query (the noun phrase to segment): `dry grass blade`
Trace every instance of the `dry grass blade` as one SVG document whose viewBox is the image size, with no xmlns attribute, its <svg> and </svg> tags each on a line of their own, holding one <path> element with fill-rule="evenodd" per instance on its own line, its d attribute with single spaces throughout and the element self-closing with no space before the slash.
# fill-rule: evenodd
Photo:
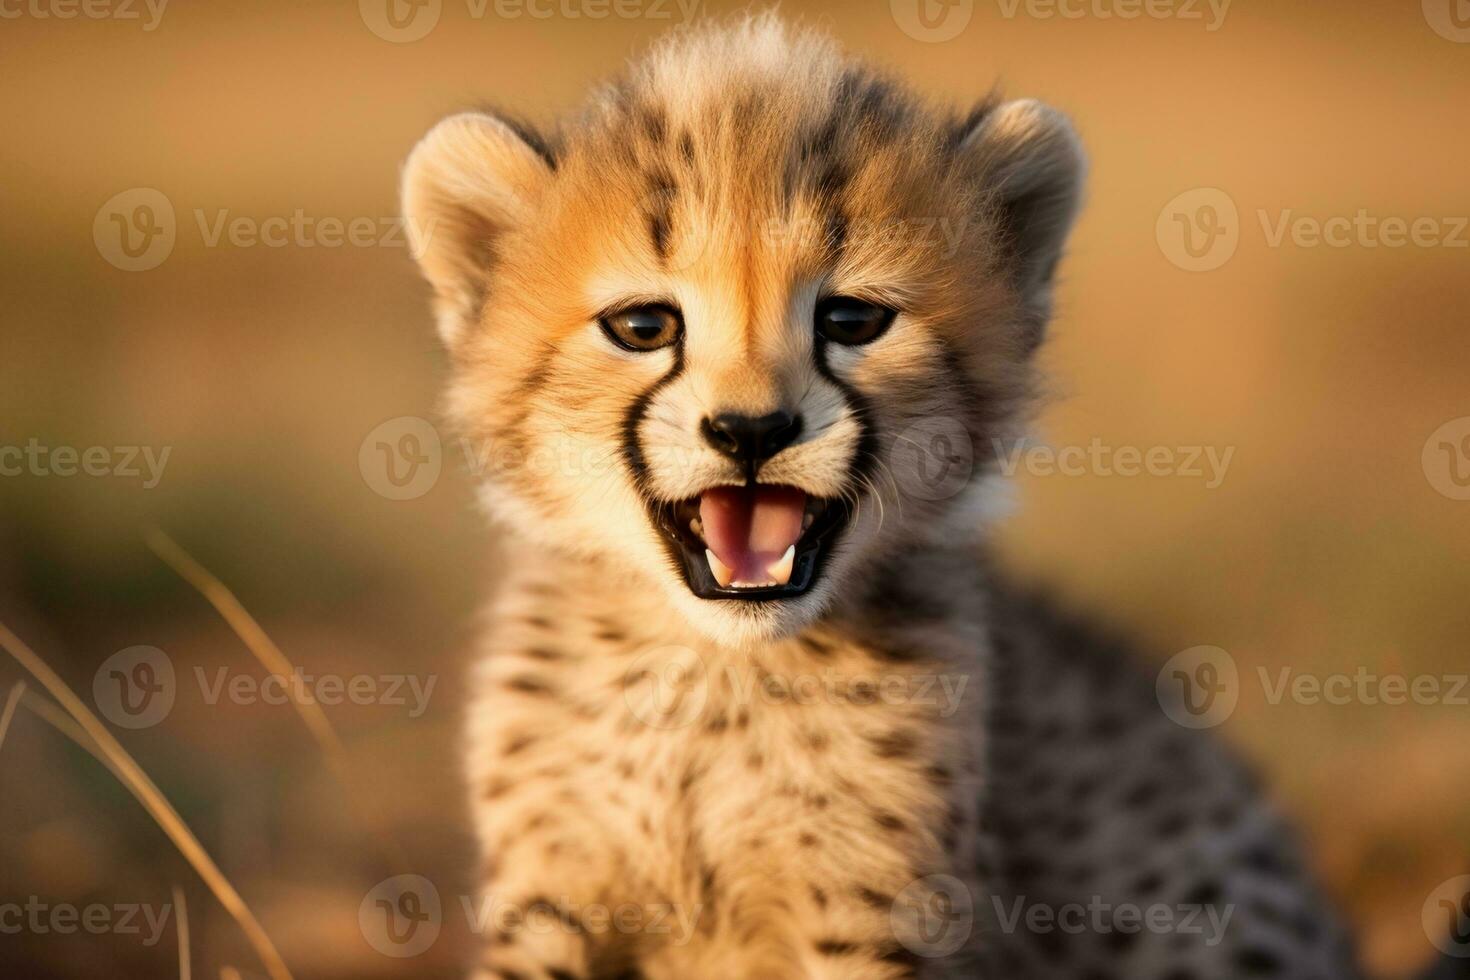
<svg viewBox="0 0 1470 980">
<path fill-rule="evenodd" d="M 356 795 L 343 744 L 319 704 L 306 698 L 296 685 L 285 683 L 294 673 L 295 667 L 228 587 L 204 567 L 162 530 L 151 527 L 145 531 L 145 541 L 152 551 L 204 597 L 218 612 L 249 651 L 271 674 L 279 677 L 295 708 L 324 754 L 337 779 L 349 796 Z M 406 856 L 396 842 L 381 828 L 377 828 L 378 839 L 391 865 L 400 869 L 408 866 Z M 369 806 L 364 812 L 374 812 Z"/>
<path fill-rule="evenodd" d="M 179 886 L 173 885 L 172 890 L 176 919 L 179 962 L 179 980 L 191 980 L 191 962 L 189 929 L 187 911 L 184 893 Z"/>
<path fill-rule="evenodd" d="M 25 681 L 18 681 L 12 688 L 4 707 L 0 712 L 0 747 L 2 749 L 17 705 L 25 690 Z"/>
<path fill-rule="evenodd" d="M 4 625 L 0 622 L 0 644 L 54 697 L 96 747 L 94 754 L 105 755 L 111 769 L 147 810 L 239 925 L 273 980 L 291 980 L 291 975 L 275 946 L 241 897 L 159 789 L 104 725 L 49 666 Z"/>
<path fill-rule="evenodd" d="M 285 682 L 291 677 L 295 668 L 228 587 L 201 565 L 169 536 L 159 529 L 151 528 L 145 532 L 145 541 L 153 552 L 202 595 L 221 615 L 247 648 L 268 671 Z M 327 755 L 329 762 L 346 781 L 345 752 L 341 742 L 319 704 L 304 698 L 294 685 L 286 683 L 284 687 L 313 737 Z"/>
<path fill-rule="evenodd" d="M 25 696 L 20 702 L 22 706 L 63 734 L 94 757 L 120 781 L 125 782 L 125 778 L 109 757 L 101 751 L 87 734 L 68 714 L 40 695 L 27 691 Z"/>
</svg>

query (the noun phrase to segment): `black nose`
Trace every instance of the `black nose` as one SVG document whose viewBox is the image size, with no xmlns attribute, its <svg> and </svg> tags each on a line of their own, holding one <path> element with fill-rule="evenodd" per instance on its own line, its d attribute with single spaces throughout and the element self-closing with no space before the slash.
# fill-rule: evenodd
<svg viewBox="0 0 1470 980">
<path fill-rule="evenodd" d="M 801 432 L 801 419 L 787 412 L 777 411 L 761 417 L 724 413 L 705 418 L 701 427 L 704 438 L 715 450 L 728 457 L 752 466 L 770 458 L 792 443 Z"/>
</svg>

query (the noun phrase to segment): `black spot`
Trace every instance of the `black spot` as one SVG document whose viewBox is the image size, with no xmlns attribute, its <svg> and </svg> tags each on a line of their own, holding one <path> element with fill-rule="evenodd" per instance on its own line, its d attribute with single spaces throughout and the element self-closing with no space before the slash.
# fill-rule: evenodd
<svg viewBox="0 0 1470 980">
<path fill-rule="evenodd" d="M 1248 947 L 1237 952 L 1234 958 L 1238 969 L 1248 975 L 1261 976 L 1274 976 L 1280 974 L 1281 962 L 1279 956 L 1274 953 L 1259 947 Z"/>
<path fill-rule="evenodd" d="M 1292 877 L 1294 870 L 1293 866 L 1278 852 L 1267 846 L 1263 845 L 1249 849 L 1241 855 L 1240 861 L 1246 867 L 1260 873 L 1281 877 Z"/>
<path fill-rule="evenodd" d="M 668 255 L 668 240 L 670 232 L 669 217 L 666 208 L 655 206 L 647 214 L 648 231 L 656 253 L 662 259 L 666 259 Z"/>
<path fill-rule="evenodd" d="M 878 757 L 886 759 L 908 758 L 918 750 L 918 738 L 911 730 L 897 729 L 880 735 L 868 737 Z"/>
<path fill-rule="evenodd" d="M 639 112 L 639 123 L 642 130 L 649 140 L 655 144 L 662 143 L 665 137 L 666 129 L 666 119 L 662 109 L 654 106 L 643 106 Z"/>
<path fill-rule="evenodd" d="M 1163 792 L 1163 787 L 1158 782 L 1150 780 L 1142 783 L 1132 789 L 1123 799 L 1124 805 L 1131 809 L 1138 810 L 1147 808 L 1153 804 Z"/>
<path fill-rule="evenodd" d="M 894 832 L 901 832 L 907 829 L 907 826 L 901 818 L 894 814 L 884 811 L 880 811 L 874 814 L 874 821 L 880 827 L 886 830 Z"/>
<path fill-rule="evenodd" d="M 1163 876 L 1154 870 L 1143 874 L 1136 880 L 1133 886 L 1133 891 L 1140 899 L 1150 897 L 1161 889 L 1164 883 Z"/>
<path fill-rule="evenodd" d="M 1192 822 L 1190 815 L 1183 812 L 1175 812 L 1167 815 L 1157 823 L 1156 832 L 1161 839 L 1169 840 L 1179 837 L 1188 830 Z"/>
<path fill-rule="evenodd" d="M 1222 889 L 1218 881 L 1211 879 L 1206 879 L 1195 886 L 1181 899 L 1181 903 L 1186 906 L 1209 907 L 1218 904 L 1223 896 Z"/>
<path fill-rule="evenodd" d="M 819 940 L 815 945 L 816 950 L 823 955 L 832 956 L 845 956 L 856 952 L 859 948 L 857 944 L 852 942 L 832 939 Z"/>
<path fill-rule="evenodd" d="M 513 737 L 508 742 L 502 752 L 503 756 L 512 756 L 522 751 L 537 741 L 537 736 L 530 734 L 524 733 Z"/>
<path fill-rule="evenodd" d="M 553 690 L 550 684 L 542 678 L 532 675 L 518 675 L 506 681 L 505 687 L 531 696 L 550 696 Z"/>
</svg>

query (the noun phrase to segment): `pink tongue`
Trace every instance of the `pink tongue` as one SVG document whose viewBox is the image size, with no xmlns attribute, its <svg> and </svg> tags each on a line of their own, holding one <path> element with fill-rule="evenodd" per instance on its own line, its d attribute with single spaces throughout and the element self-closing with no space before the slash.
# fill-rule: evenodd
<svg viewBox="0 0 1470 980">
<path fill-rule="evenodd" d="M 700 502 L 700 518 L 706 543 L 720 561 L 733 570 L 735 581 L 760 583 L 770 579 L 767 568 L 782 557 L 801 535 L 806 496 L 803 491 L 791 487 L 758 485 L 751 486 L 711 488 L 702 494 Z"/>
</svg>

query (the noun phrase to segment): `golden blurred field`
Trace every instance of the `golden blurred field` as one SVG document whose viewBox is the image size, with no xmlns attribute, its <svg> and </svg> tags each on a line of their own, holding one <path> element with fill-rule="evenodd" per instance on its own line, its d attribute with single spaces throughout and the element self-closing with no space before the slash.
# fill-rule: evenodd
<svg viewBox="0 0 1470 980">
<path fill-rule="evenodd" d="M 467 635 L 496 562 L 493 537 L 474 512 L 462 457 L 447 443 L 439 481 L 415 500 L 387 500 L 364 479 L 358 452 L 376 425 L 402 415 L 433 419 L 442 367 L 419 278 L 393 224 L 398 168 L 411 144 L 442 114 L 487 100 L 546 121 L 684 14 L 674 0 L 433 1 L 438 20 L 419 40 L 392 40 L 382 1 L 166 5 L 155 22 L 143 4 L 89 6 L 119 16 L 62 18 L 68 0 L 0 3 L 0 201 L 0 447 L 145 447 L 170 453 L 159 479 L 20 471 L 0 477 L 0 616 L 92 704 L 94 675 L 113 653 L 139 644 L 165 650 L 180 678 L 173 711 L 152 727 L 113 730 L 170 798 L 257 913 L 299 978 L 458 976 L 475 940 L 458 909 L 476 868 L 454 754 Z M 1175 15 L 1123 17 L 1130 0 L 955 0 L 917 21 L 913 0 L 782 4 L 945 102 L 968 103 L 1000 81 L 1008 94 L 1040 96 L 1073 114 L 1093 157 L 1089 201 L 1067 260 L 1049 358 L 1055 389 L 1040 432 L 1052 446 L 1207 447 L 1234 453 L 1217 487 L 1192 476 L 1022 474 L 1019 509 L 1000 532 L 1009 563 L 1144 638 L 1158 657 L 1204 643 L 1229 650 L 1247 681 L 1225 732 L 1261 766 L 1310 841 L 1324 876 L 1353 918 L 1374 971 L 1398 976 L 1431 954 L 1419 909 L 1437 883 L 1470 870 L 1470 705 L 1272 704 L 1255 673 L 1450 675 L 1470 671 L 1470 502 L 1454 479 L 1470 471 L 1470 421 L 1452 429 L 1442 462 L 1430 434 L 1470 413 L 1469 188 L 1470 30 L 1456 32 L 1449 1 L 1334 3 L 1154 4 Z M 94 760 L 22 707 L 0 746 L 0 902 L 167 904 L 175 884 L 187 897 L 194 976 L 262 975 L 239 931 L 132 797 Z M 345 742 L 350 787 L 342 787 L 291 706 L 206 696 L 196 678 L 265 676 L 216 612 L 143 544 L 148 527 L 162 528 L 230 586 L 295 664 L 317 674 L 434 678 L 427 707 L 345 703 L 325 710 Z M 0 973 L 23 977 L 168 976 L 178 971 L 173 919 L 157 940 L 116 931 L 0 931 Z M 358 928 L 358 906 L 377 882 L 399 872 L 429 877 L 449 910 L 435 945 L 412 960 L 380 956 Z M 173 250 L 151 270 L 120 269 L 107 202 L 138 187 L 158 191 L 175 213 Z M 1205 187 L 1185 204 L 1233 204 L 1234 254 L 1192 272 L 1169 202 Z M 363 244 L 332 244 L 332 223 L 358 220 Z M 1338 216 L 1353 228 L 1314 245 L 1309 228 Z M 1425 232 L 1394 247 L 1382 235 L 1390 218 Z M 284 230 L 276 246 L 227 231 L 239 227 Z M 0 657 L 0 693 L 23 674 Z"/>
</svg>

